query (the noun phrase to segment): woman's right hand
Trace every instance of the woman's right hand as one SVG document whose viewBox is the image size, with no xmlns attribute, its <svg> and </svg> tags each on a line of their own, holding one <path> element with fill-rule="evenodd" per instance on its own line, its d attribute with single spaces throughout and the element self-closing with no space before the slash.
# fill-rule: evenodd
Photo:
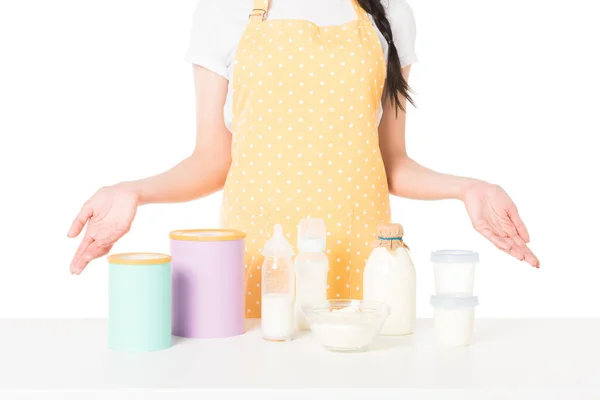
<svg viewBox="0 0 600 400">
<path fill-rule="evenodd" d="M 138 205 L 138 196 L 133 190 L 123 185 L 116 185 L 102 188 L 95 193 L 84 205 L 72 224 L 67 236 L 75 239 L 81 232 L 87 223 L 87 229 L 79 247 L 74 256 L 70 266 L 71 273 L 80 274 L 90 261 L 106 255 L 117 241 L 128 232 L 136 213 Z"/>
<path fill-rule="evenodd" d="M 71 263 L 70 269 L 73 274 L 80 274 L 90 261 L 105 255 L 110 251 L 115 242 L 128 232 L 140 204 L 175 203 L 193 200 L 217 191 L 223 188 L 231 163 L 231 143 L 232 137 L 224 122 L 223 109 L 227 95 L 228 81 L 220 75 L 194 64 L 194 76 L 196 92 L 197 135 L 194 153 L 169 170 L 155 176 L 102 188 L 86 202 L 70 228 L 68 236 L 72 238 L 77 237 L 87 224 L 85 235 Z"/>
</svg>

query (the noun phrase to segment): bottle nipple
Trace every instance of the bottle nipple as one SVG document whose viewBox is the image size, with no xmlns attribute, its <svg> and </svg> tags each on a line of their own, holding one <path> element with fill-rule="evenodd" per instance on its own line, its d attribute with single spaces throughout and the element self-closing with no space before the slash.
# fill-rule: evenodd
<svg viewBox="0 0 600 400">
<path fill-rule="evenodd" d="M 283 233 L 283 227 L 279 224 L 274 225 L 273 234 L 271 238 L 266 242 L 264 250 L 262 255 L 270 257 L 279 256 L 289 256 L 293 255 L 293 249 L 286 239 Z"/>
</svg>

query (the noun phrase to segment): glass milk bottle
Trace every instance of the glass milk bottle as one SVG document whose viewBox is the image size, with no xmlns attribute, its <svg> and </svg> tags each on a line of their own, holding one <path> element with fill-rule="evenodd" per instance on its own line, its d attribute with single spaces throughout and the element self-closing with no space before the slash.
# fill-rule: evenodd
<svg viewBox="0 0 600 400">
<path fill-rule="evenodd" d="M 292 247 L 285 239 L 281 225 L 275 225 L 273 236 L 267 242 L 264 248 L 263 254 L 265 258 L 263 263 L 262 270 L 261 330 L 262 336 L 265 340 L 276 341 L 286 341 L 291 340 L 294 329 L 294 274 L 292 260 L 293 251 Z"/>
<path fill-rule="evenodd" d="M 302 312 L 301 308 L 303 304 L 318 304 L 327 301 L 327 287 L 328 259 L 325 253 L 326 245 L 326 230 L 324 220 L 313 218 L 307 218 L 300 221 L 298 229 L 298 247 L 299 253 L 295 259 L 296 285 L 296 297 L 295 308 L 296 328 L 303 330 L 309 330 L 309 324 Z"/>
<path fill-rule="evenodd" d="M 390 314 L 380 333 L 384 335 L 407 335 L 414 332 L 416 320 L 416 272 L 408 251 L 408 247 L 403 240 L 403 227 L 399 224 L 385 224 L 378 227 L 378 239 L 366 265 L 363 278 L 363 300 L 368 301 L 384 301 L 390 306 Z"/>
</svg>

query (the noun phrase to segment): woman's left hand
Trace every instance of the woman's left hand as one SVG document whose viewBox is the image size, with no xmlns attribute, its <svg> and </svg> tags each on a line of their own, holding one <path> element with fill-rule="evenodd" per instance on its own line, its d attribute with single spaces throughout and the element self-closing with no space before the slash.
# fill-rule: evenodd
<svg viewBox="0 0 600 400">
<path fill-rule="evenodd" d="M 527 246 L 530 239 L 529 234 L 517 211 L 517 207 L 508 195 L 500 186 L 484 182 L 477 182 L 468 186 L 463 195 L 463 201 L 474 228 L 501 250 L 520 260 L 525 261 L 534 267 L 539 268 L 539 260 Z"/>
</svg>

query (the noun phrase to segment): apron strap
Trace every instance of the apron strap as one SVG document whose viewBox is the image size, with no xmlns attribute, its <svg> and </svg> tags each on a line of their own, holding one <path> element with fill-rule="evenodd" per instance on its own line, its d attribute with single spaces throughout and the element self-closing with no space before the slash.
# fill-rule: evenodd
<svg viewBox="0 0 600 400">
<path fill-rule="evenodd" d="M 250 22 L 259 23 L 266 21 L 269 7 L 269 0 L 253 0 L 253 8 L 249 15 Z M 351 0 L 357 17 L 361 21 L 370 23 L 368 13 L 359 5 L 358 0 Z"/>
<path fill-rule="evenodd" d="M 253 8 L 249 15 L 250 22 L 256 23 L 260 23 L 266 20 L 269 6 L 269 0 L 254 0 L 253 4 Z"/>
</svg>

